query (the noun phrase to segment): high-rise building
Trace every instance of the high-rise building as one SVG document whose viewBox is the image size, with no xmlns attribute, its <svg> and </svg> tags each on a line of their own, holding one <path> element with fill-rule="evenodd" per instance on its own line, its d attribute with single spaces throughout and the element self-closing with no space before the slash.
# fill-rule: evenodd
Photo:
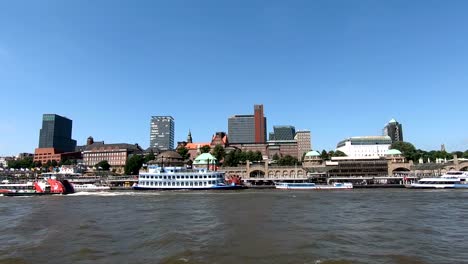
<svg viewBox="0 0 468 264">
<path fill-rule="evenodd" d="M 234 115 L 228 119 L 228 131 L 229 139 L 230 143 L 265 143 L 267 138 L 267 134 L 266 125 L 267 127 L 266 116 L 264 118 L 263 105 L 254 105 L 254 115 Z"/>
<path fill-rule="evenodd" d="M 255 143 L 255 132 L 254 115 L 234 115 L 228 119 L 228 131 L 229 139 L 230 143 Z"/>
<path fill-rule="evenodd" d="M 62 116 L 54 114 L 43 114 L 42 127 L 40 130 L 39 144 L 39 148 L 54 148 L 58 152 L 74 152 L 76 145 L 76 140 L 72 140 L 72 120 Z"/>
<path fill-rule="evenodd" d="M 152 116 L 151 120 L 150 135 L 150 147 L 154 147 L 163 150 L 170 150 L 174 149 L 174 131 L 175 125 L 173 116 Z"/>
<path fill-rule="evenodd" d="M 404 141 L 403 138 L 403 134 L 402 125 L 395 120 L 396 119 L 391 119 L 388 124 L 384 127 L 383 131 L 383 135 L 385 136 L 389 136 L 391 138 L 392 142 L 392 143 L 400 141 Z"/>
<path fill-rule="evenodd" d="M 267 138 L 266 119 L 264 116 L 263 105 L 254 105 L 254 116 L 255 136 L 255 143 L 265 143 Z"/>
<path fill-rule="evenodd" d="M 298 149 L 298 156 L 300 160 L 302 158 L 304 153 L 306 153 L 311 150 L 312 150 L 311 141 L 311 135 L 309 130 L 299 130 L 298 132 L 297 130 L 295 137 L 293 138 L 297 141 Z"/>
<path fill-rule="evenodd" d="M 274 133 L 270 133 L 270 137 L 269 140 L 294 140 L 295 134 L 296 134 L 294 126 L 274 126 L 273 129 Z"/>
</svg>

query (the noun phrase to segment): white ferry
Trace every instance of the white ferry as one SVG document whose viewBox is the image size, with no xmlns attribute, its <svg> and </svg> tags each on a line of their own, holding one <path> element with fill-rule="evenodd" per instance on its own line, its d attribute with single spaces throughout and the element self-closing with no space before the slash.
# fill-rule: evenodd
<svg viewBox="0 0 468 264">
<path fill-rule="evenodd" d="M 344 189 L 346 190 L 353 189 L 353 187 L 352 183 L 334 183 L 331 185 L 318 185 L 314 183 L 292 183 L 283 182 L 279 183 L 275 184 L 276 189 L 291 190 L 340 190 Z"/>
<path fill-rule="evenodd" d="M 225 190 L 242 189 L 246 187 L 233 182 L 231 183 L 225 181 L 225 173 L 220 171 L 211 171 L 206 168 L 199 168 L 189 169 L 182 167 L 161 167 L 157 165 L 148 166 L 148 172 L 140 172 L 138 179 L 138 183 L 133 184 L 133 189 L 138 190 Z"/>
<path fill-rule="evenodd" d="M 440 177 L 436 178 L 437 177 L 431 178 L 424 178 L 420 179 L 417 183 L 413 183 L 405 186 L 408 188 L 431 189 L 449 189 L 468 188 L 468 184 L 467 180 L 468 176 L 468 172 L 458 171 L 450 171 Z"/>
<path fill-rule="evenodd" d="M 106 191 L 110 190 L 110 187 L 108 186 L 98 185 L 89 183 L 83 184 L 74 183 L 72 184 L 75 192 L 89 192 L 102 191 Z"/>
</svg>

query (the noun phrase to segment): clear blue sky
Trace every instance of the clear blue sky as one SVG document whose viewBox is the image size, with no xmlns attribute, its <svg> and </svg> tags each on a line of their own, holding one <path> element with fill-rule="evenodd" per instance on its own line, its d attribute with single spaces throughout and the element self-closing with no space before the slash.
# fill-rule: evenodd
<svg viewBox="0 0 468 264">
<path fill-rule="evenodd" d="M 273 125 L 294 125 L 298 129 L 311 129 L 313 149 L 333 149 L 338 141 L 350 136 L 381 135 L 384 124 L 394 117 L 404 125 L 404 138 L 422 149 L 439 149 L 444 142 L 449 151 L 468 149 L 468 1 L 347 1 L 252 1 L 17 1 L 0 1 L 0 89 L 1 93 L 0 154 L 16 154 L 20 152 L 33 152 L 37 146 L 43 113 L 56 113 L 73 119 L 73 138 L 83 145 L 89 135 L 109 143 L 126 142 L 149 146 L 149 124 L 151 115 L 172 115 L 176 122 L 176 141 L 184 140 L 190 128 L 195 141 L 209 141 L 215 131 L 227 131 L 227 120 L 230 115 L 253 113 L 253 104 L 263 104 L 270 132 Z"/>
</svg>

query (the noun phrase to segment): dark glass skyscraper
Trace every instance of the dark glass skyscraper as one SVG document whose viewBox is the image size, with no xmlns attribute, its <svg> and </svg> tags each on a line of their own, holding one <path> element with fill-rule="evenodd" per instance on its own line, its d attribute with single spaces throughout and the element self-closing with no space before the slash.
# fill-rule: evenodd
<svg viewBox="0 0 468 264">
<path fill-rule="evenodd" d="M 229 143 L 255 143 L 255 132 L 254 115 L 234 115 L 228 119 L 228 127 Z"/>
<path fill-rule="evenodd" d="M 254 105 L 254 115 L 234 115 L 228 119 L 228 127 L 229 143 L 266 143 L 267 133 L 267 121 L 264 115 L 263 110 L 263 105 Z"/>
<path fill-rule="evenodd" d="M 72 120 L 62 116 L 54 114 L 44 114 L 43 117 L 42 128 L 40 129 L 39 148 L 55 148 L 59 152 L 74 152 L 76 145 L 76 140 L 72 140 Z"/>
<path fill-rule="evenodd" d="M 155 147 L 161 150 L 170 150 L 174 149 L 174 141 L 175 127 L 174 118 L 171 116 L 152 116 L 151 120 L 150 137 L 150 147 Z"/>
<path fill-rule="evenodd" d="M 270 133 L 270 140 L 294 140 L 295 134 L 296 134 L 294 126 L 274 126 L 273 128 L 274 132 L 272 133 Z"/>
<path fill-rule="evenodd" d="M 403 138 L 403 134 L 402 125 L 399 123 L 394 119 L 391 119 L 388 124 L 384 127 L 383 131 L 383 135 L 385 136 L 389 136 L 391 138 L 392 142 L 404 141 Z"/>
</svg>

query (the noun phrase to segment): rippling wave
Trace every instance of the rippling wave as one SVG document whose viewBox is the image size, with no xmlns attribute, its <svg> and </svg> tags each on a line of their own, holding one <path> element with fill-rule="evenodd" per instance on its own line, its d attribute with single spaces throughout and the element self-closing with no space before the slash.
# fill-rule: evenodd
<svg viewBox="0 0 468 264">
<path fill-rule="evenodd" d="M 43 196 L 25 199 L 17 199 L 13 197 L 0 197 L 0 263 L 222 263 L 296 263 L 319 264 L 378 263 L 388 264 L 467 263 L 468 229 L 464 228 L 468 211 L 468 192 L 403 190 L 357 190 L 349 192 L 278 192 L 274 190 L 250 190 L 227 192 L 213 192 L 209 191 L 155 192 L 120 191 L 114 192 L 84 192 L 63 196 Z"/>
</svg>

